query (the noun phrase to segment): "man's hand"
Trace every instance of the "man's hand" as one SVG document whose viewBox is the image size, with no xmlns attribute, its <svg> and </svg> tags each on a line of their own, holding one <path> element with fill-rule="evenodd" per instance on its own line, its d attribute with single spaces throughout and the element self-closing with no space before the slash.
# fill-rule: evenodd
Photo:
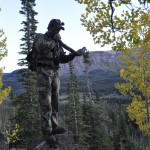
<svg viewBox="0 0 150 150">
<path fill-rule="evenodd" d="M 60 41 L 61 39 L 61 37 L 59 33 L 58 33 L 54 35 L 54 38 L 56 41 Z"/>
<path fill-rule="evenodd" d="M 83 47 L 83 48 L 76 51 L 76 56 L 82 56 L 86 51 L 87 50 L 86 47 Z"/>
</svg>

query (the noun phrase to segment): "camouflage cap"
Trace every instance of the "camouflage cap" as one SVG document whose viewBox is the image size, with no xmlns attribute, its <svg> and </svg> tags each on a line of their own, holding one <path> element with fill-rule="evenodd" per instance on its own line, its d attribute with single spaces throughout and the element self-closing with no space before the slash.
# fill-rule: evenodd
<svg viewBox="0 0 150 150">
<path fill-rule="evenodd" d="M 64 26 L 63 28 L 64 24 L 64 22 L 60 22 L 62 21 L 58 19 L 53 19 L 49 22 L 48 27 L 48 28 L 55 27 L 57 27 L 63 30 L 64 30 Z"/>
</svg>

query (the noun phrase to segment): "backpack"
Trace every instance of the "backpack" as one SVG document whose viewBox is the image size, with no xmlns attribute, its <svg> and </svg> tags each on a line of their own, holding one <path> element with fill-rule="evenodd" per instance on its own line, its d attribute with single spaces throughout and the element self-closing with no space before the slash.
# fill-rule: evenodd
<svg viewBox="0 0 150 150">
<path fill-rule="evenodd" d="M 34 42 L 31 50 L 31 51 L 28 52 L 26 59 L 28 63 L 28 67 L 31 71 L 35 71 L 36 73 L 37 67 L 37 53 L 36 48 L 34 44 Z"/>
</svg>

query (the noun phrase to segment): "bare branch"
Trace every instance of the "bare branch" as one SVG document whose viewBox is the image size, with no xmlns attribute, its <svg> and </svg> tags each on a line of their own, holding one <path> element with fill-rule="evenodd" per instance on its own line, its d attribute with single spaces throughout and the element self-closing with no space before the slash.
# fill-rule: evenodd
<svg viewBox="0 0 150 150">
<path fill-rule="evenodd" d="M 115 10 L 112 4 L 112 1 L 114 0 L 109 0 L 109 2 L 111 10 L 111 26 L 113 31 L 114 27 L 113 22 L 113 18 L 114 10 Z"/>
</svg>

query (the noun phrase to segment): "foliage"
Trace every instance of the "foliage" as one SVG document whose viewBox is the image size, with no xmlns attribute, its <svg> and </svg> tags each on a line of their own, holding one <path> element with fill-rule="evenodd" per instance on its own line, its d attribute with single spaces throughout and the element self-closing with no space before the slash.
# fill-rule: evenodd
<svg viewBox="0 0 150 150">
<path fill-rule="evenodd" d="M 1 67 L 0 69 L 0 104 L 2 104 L 4 99 L 8 96 L 11 89 L 10 87 L 4 89 L 2 88 L 3 86 L 2 77 L 3 73 L 3 69 Z M 7 55 L 6 41 L 6 37 L 4 37 L 4 32 L 1 28 L 0 30 L 0 60 Z"/>
<path fill-rule="evenodd" d="M 13 100 L 13 105 L 16 109 L 15 111 L 15 115 L 13 120 L 14 124 L 15 124 L 19 125 L 19 129 L 16 134 L 17 137 L 19 137 L 19 140 L 13 143 L 13 141 L 10 141 L 12 145 L 16 145 L 16 147 L 23 147 L 23 146 L 29 150 L 34 148 L 37 143 L 41 140 L 40 123 L 39 110 L 39 106 L 37 97 L 36 82 L 36 74 L 27 69 L 23 69 L 19 71 L 20 76 L 21 74 L 21 79 L 18 81 L 22 83 L 25 92 L 20 95 Z M 35 4 L 35 0 L 21 0 L 22 8 L 21 6 L 20 14 L 21 14 L 25 17 L 25 21 L 22 21 L 23 27 L 20 31 L 25 33 L 21 39 L 21 40 L 24 43 L 20 44 L 20 46 L 22 51 L 18 54 L 23 55 L 26 57 L 32 46 L 37 27 L 36 26 L 37 22 L 35 19 L 35 15 L 37 15 L 37 11 L 36 13 L 34 9 Z M 21 66 L 28 66 L 27 62 L 24 57 L 23 59 L 19 59 L 19 61 L 18 65 Z"/>
<path fill-rule="evenodd" d="M 26 66 L 28 65 L 26 59 L 25 59 L 27 54 L 31 49 L 34 38 L 34 37 L 36 33 L 37 26 L 35 25 L 39 22 L 35 19 L 35 17 L 37 14 L 37 12 L 32 9 L 36 6 L 35 1 L 36 0 L 21 0 L 21 2 L 22 6 L 20 11 L 19 13 L 23 15 L 26 19 L 24 22 L 23 20 L 21 24 L 22 24 L 25 26 L 19 31 L 24 32 L 24 34 L 22 38 L 20 39 L 25 43 L 20 44 L 20 46 L 22 50 L 22 51 L 19 52 L 20 55 L 25 55 L 25 58 L 19 59 L 19 61 L 18 65 L 21 66 Z"/>
<path fill-rule="evenodd" d="M 0 31 L 0 61 L 3 57 L 7 56 L 6 42 L 6 37 L 4 37 L 4 32 L 1 28 Z"/>
<path fill-rule="evenodd" d="M 84 71 L 84 78 L 83 76 L 84 80 L 85 87 L 86 89 L 85 90 L 88 94 L 89 99 L 92 100 L 92 88 L 90 83 L 88 74 L 88 70 L 90 66 L 89 51 L 88 51 L 84 53 L 83 56 L 84 69 L 83 73 Z"/>
<path fill-rule="evenodd" d="M 8 96 L 11 89 L 10 87 L 2 89 L 3 84 L 2 79 L 2 69 L 0 69 L 0 104 L 2 104 L 5 98 Z"/>
<path fill-rule="evenodd" d="M 11 144 L 10 143 L 10 142 L 14 143 L 19 140 L 18 133 L 19 129 L 19 125 L 16 124 L 14 128 L 14 129 L 11 130 L 11 132 L 7 131 L 6 130 L 7 138 L 7 143 Z"/>
<path fill-rule="evenodd" d="M 110 139 L 107 126 L 108 122 L 107 117 L 107 113 L 104 108 L 106 108 L 101 103 L 94 101 L 86 101 L 86 99 L 83 103 L 82 107 L 83 113 L 83 119 L 84 125 L 82 131 L 82 132 L 86 133 L 84 135 L 84 144 L 87 146 L 88 150 L 94 150 L 92 149 L 99 150 L 103 149 L 108 150 L 113 150 L 113 145 Z"/>
<path fill-rule="evenodd" d="M 135 123 L 139 125 L 139 129 L 141 130 L 144 135 L 149 135 L 150 133 L 149 134 L 150 126 L 150 122 L 147 122 L 147 117 L 146 106 L 145 108 L 146 104 L 144 101 L 133 100 L 131 104 L 128 106 L 127 111 L 131 120 L 134 121 L 135 121 Z M 150 109 L 149 107 L 149 111 L 150 113 Z"/>
<path fill-rule="evenodd" d="M 123 53 L 123 55 L 121 58 L 121 62 L 125 67 L 125 68 L 120 70 L 120 74 L 121 78 L 123 78 L 125 82 L 123 83 L 118 83 L 115 85 L 118 90 L 125 96 L 129 95 L 130 96 L 132 97 L 132 103 L 128 106 L 127 110 L 130 118 L 131 120 L 135 121 L 135 123 L 139 125 L 140 130 L 146 135 L 150 135 L 149 125 L 150 119 L 149 121 L 149 116 L 150 110 L 149 105 L 150 91 L 150 79 L 150 66 L 149 51 L 148 46 L 149 48 L 149 43 L 148 41 L 146 45 L 143 41 L 144 45 L 141 45 L 141 47 L 129 50 Z"/>
<path fill-rule="evenodd" d="M 4 37 L 4 33 L 3 29 L 0 29 L 0 61 L 3 57 L 7 56 L 7 51 L 8 51 L 6 47 L 6 41 L 7 39 L 8 38 Z M 1 12 L 1 7 L 0 10 Z"/>
<path fill-rule="evenodd" d="M 137 2 L 131 0 L 121 1 L 111 0 L 107 1 L 101 0 L 75 0 L 78 2 L 86 5 L 86 9 L 85 7 L 86 12 L 81 16 L 81 21 L 83 26 L 86 27 L 87 31 L 89 31 L 92 36 L 95 43 L 100 44 L 100 46 L 110 45 L 111 44 L 112 45 L 112 49 L 116 50 L 120 50 L 122 51 L 131 48 L 132 43 L 140 45 L 143 43 L 143 38 L 148 38 L 148 34 L 144 37 L 140 34 L 142 30 L 146 33 L 149 33 L 149 12 L 147 12 L 148 8 L 143 6 L 144 5 L 137 5 L 137 7 L 133 4 L 137 4 Z M 140 1 L 140 3 L 145 3 L 145 1 Z"/>
<path fill-rule="evenodd" d="M 2 104 L 5 99 L 6 98 L 8 97 L 11 90 L 11 87 L 10 86 L 6 88 L 3 88 L 3 83 L 2 79 L 3 73 L 3 68 L 0 68 L 0 105 Z M 7 56 L 6 40 L 6 37 L 4 37 L 4 32 L 1 28 L 0 31 L 0 61 L 3 57 Z M 7 116 L 3 117 L 5 116 L 1 116 L 1 120 L 0 129 L 1 131 L 6 132 L 6 124 L 4 124 L 3 120 L 4 121 L 2 118 L 7 118 L 8 120 Z M 1 109 L 3 110 L 2 106 Z M 2 110 L 1 112 L 3 112 Z"/>
<path fill-rule="evenodd" d="M 138 0 L 140 4 L 142 4 L 146 5 L 146 2 L 147 4 L 150 3 L 150 0 Z"/>
<path fill-rule="evenodd" d="M 66 106 L 66 120 L 65 120 L 68 130 L 72 131 L 75 136 L 76 140 L 76 141 L 80 142 L 81 139 L 80 139 L 82 132 L 81 128 L 82 124 L 82 113 L 80 99 L 78 88 L 77 82 L 76 75 L 74 72 L 74 67 L 72 62 L 69 62 L 70 72 L 69 71 L 70 79 L 68 83 L 68 92 L 67 90 L 68 98 L 67 97 L 68 101 L 68 102 Z"/>
<path fill-rule="evenodd" d="M 86 14 L 82 16 L 83 25 L 85 25 L 88 31 L 90 31 L 94 38 L 95 42 L 100 44 L 103 46 L 107 44 L 112 44 L 113 49 L 118 50 L 122 50 L 123 57 L 119 61 L 126 67 L 120 70 L 120 76 L 125 82 L 120 84 L 116 84 L 115 87 L 125 96 L 129 95 L 133 98 L 133 102 L 131 104 L 128 108 L 128 112 L 131 119 L 135 121 L 139 126 L 141 130 L 145 135 L 149 135 L 149 124 L 150 120 L 149 115 L 149 80 L 150 74 L 149 69 L 150 71 L 149 53 L 150 41 L 149 43 L 150 31 L 150 13 L 148 8 L 146 9 L 132 7 L 131 11 L 125 10 L 124 9 L 120 17 L 114 15 L 113 21 L 111 19 L 112 15 L 108 12 L 112 9 L 111 8 L 109 3 L 105 4 L 105 3 L 101 1 L 96 1 L 100 4 L 97 4 L 95 0 L 90 7 L 91 2 L 87 3 Z M 119 7 L 124 3 L 118 3 L 115 1 L 111 3 L 117 7 Z M 92 17 L 88 22 L 89 15 L 91 12 L 96 14 L 96 17 Z M 138 116 L 137 113 L 138 110 L 142 112 Z M 110 22 L 112 23 L 111 27 L 109 26 Z M 84 1 L 85 4 L 88 1 Z M 143 108 L 140 108 L 142 104 Z M 139 1 L 143 3 L 145 2 Z M 87 9 L 89 6 L 89 10 Z M 135 107 L 135 103 L 137 104 Z M 99 34 L 99 36 L 96 35 Z"/>
</svg>

